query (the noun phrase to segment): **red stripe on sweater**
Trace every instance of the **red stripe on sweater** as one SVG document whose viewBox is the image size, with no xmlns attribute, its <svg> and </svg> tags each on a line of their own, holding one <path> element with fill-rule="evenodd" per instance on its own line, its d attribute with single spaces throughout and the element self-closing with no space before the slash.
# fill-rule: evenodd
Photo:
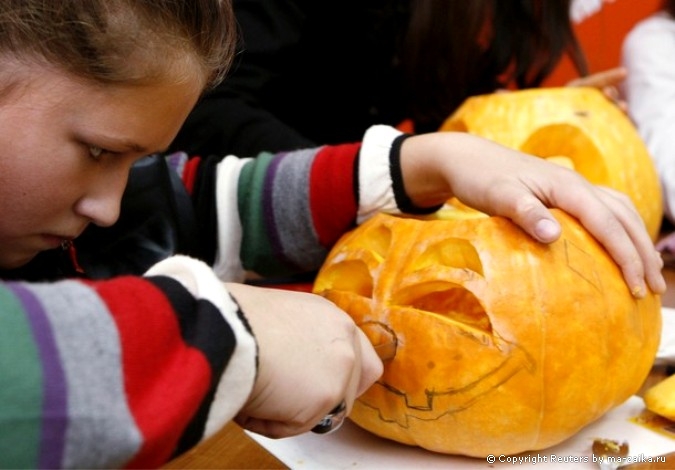
<svg viewBox="0 0 675 470">
<path fill-rule="evenodd" d="M 354 187 L 354 167 L 361 143 L 326 146 L 320 149 L 314 161 L 310 174 L 310 208 L 314 224 L 320 243 L 325 247 L 331 247 L 340 236 L 353 227 L 356 217 L 358 207 Z"/>
<path fill-rule="evenodd" d="M 192 195 L 195 183 L 198 168 L 201 162 L 201 157 L 196 156 L 189 159 L 186 163 L 183 171 L 182 180 L 189 194 Z"/>
<path fill-rule="evenodd" d="M 211 381 L 211 370 L 207 361 L 201 352 L 184 344 L 173 308 L 161 291 L 152 284 L 139 278 L 125 277 L 94 285 L 107 304 L 118 327 L 121 344 L 124 381 L 128 404 L 143 437 L 143 443 L 135 458 L 127 464 L 127 468 L 155 468 L 166 462 L 172 455 L 183 432 L 200 405 Z"/>
</svg>

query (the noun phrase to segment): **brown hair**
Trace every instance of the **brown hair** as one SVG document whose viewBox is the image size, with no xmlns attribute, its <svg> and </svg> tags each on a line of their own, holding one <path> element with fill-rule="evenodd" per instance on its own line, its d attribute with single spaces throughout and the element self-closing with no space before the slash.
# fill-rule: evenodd
<svg viewBox="0 0 675 470">
<path fill-rule="evenodd" d="M 403 42 L 403 54 L 401 62 L 409 87 L 408 100 L 413 119 L 420 130 L 433 130 L 468 96 L 492 92 L 496 89 L 509 87 L 526 88 L 539 86 L 551 72 L 564 53 L 568 53 L 582 76 L 588 74 L 586 62 L 572 28 L 569 13 L 571 0 L 412 0 L 412 13 L 407 35 Z"/>
<path fill-rule="evenodd" d="M 208 88 L 219 82 L 230 65 L 236 40 L 236 29 L 230 0 L 0 0 L 0 54 L 22 59 L 42 59 L 80 77 L 105 83 L 115 82 L 137 83 L 155 79 L 174 67 L 184 65 L 200 67 Z"/>
</svg>

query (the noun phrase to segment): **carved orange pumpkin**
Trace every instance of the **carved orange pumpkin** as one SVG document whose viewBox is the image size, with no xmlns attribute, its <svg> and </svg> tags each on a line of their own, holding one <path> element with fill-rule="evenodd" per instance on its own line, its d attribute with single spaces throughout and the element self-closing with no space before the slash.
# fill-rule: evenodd
<svg viewBox="0 0 675 470">
<path fill-rule="evenodd" d="M 350 417 L 355 423 L 379 436 L 439 452 L 475 456 L 510 454 L 545 448 L 560 443 L 637 391 L 650 370 L 660 338 L 660 297 L 650 294 L 642 300 L 633 299 L 616 265 L 598 243 L 572 218 L 554 209 L 563 229 L 562 238 L 550 245 L 539 244 L 505 218 L 486 216 L 444 220 L 439 217 L 424 220 L 380 214 L 345 236 L 334 247 L 316 279 L 314 289 L 349 313 L 377 348 L 391 352 L 380 380 L 356 401 Z"/>
<path fill-rule="evenodd" d="M 659 232 L 663 211 L 662 195 L 658 175 L 647 149 L 629 118 L 595 88 L 543 88 L 478 96 L 467 99 L 459 109 L 442 124 L 441 130 L 467 132 L 485 137 L 509 147 L 545 158 L 552 157 L 576 170 L 592 182 L 622 191 L 630 197 L 641 215 L 651 236 L 655 240 Z"/>
</svg>

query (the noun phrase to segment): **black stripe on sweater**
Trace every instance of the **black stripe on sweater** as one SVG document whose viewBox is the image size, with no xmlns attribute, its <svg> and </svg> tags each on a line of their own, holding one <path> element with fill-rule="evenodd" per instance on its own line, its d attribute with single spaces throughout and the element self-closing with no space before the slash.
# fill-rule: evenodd
<svg viewBox="0 0 675 470">
<path fill-rule="evenodd" d="M 210 407 L 213 402 L 218 382 L 232 355 L 236 344 L 236 337 L 231 327 L 224 319 L 217 307 L 205 299 L 195 299 L 179 282 L 172 278 L 163 276 L 154 276 L 146 278 L 164 292 L 176 313 L 180 328 L 182 337 L 185 343 L 201 351 L 209 363 L 212 373 L 209 389 L 203 398 L 199 408 L 184 431 L 174 452 L 174 456 L 178 455 L 195 446 L 203 436 Z"/>
</svg>

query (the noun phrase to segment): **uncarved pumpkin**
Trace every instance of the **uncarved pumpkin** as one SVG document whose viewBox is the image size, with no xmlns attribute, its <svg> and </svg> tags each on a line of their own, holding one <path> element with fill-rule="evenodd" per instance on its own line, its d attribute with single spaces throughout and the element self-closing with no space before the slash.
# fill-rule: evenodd
<svg viewBox="0 0 675 470">
<path fill-rule="evenodd" d="M 617 266 L 600 245 L 569 215 L 553 210 L 563 229 L 561 239 L 549 245 L 538 243 L 506 218 L 484 216 L 443 220 L 443 212 L 426 220 L 380 214 L 345 236 L 336 244 L 316 278 L 314 289 L 350 314 L 377 348 L 388 350 L 394 357 L 385 361 L 384 376 L 355 402 L 350 418 L 361 427 L 381 437 L 443 453 L 482 457 L 491 454 L 510 454 L 546 448 L 565 440 L 636 392 L 651 369 L 660 336 L 660 298 L 651 293 L 639 301 L 632 297 Z"/>
<path fill-rule="evenodd" d="M 651 236 L 655 240 L 658 234 L 663 214 L 663 203 L 658 175 L 647 148 L 627 115 L 595 88 L 564 87 L 560 88 L 543 88 L 484 95 L 469 98 L 441 126 L 441 131 L 462 131 L 485 137 L 509 147 L 544 158 L 552 157 L 558 162 L 570 166 L 583 175 L 593 183 L 610 187 L 625 193 L 631 198 L 643 219 Z"/>
</svg>

